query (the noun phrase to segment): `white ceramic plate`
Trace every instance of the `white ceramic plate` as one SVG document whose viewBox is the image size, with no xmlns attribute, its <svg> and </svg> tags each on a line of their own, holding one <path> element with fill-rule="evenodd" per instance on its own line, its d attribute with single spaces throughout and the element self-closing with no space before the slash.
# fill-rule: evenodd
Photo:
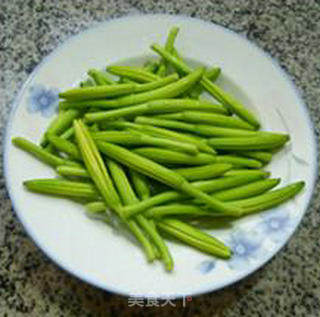
<svg viewBox="0 0 320 317">
<path fill-rule="evenodd" d="M 5 142 L 5 173 L 8 189 L 16 212 L 26 230 L 38 246 L 58 265 L 83 280 L 107 290 L 125 295 L 162 296 L 178 297 L 184 295 L 199 294 L 215 290 L 235 282 L 251 273 L 268 261 L 285 244 L 300 222 L 310 200 L 316 177 L 316 146 L 313 128 L 306 108 L 289 78 L 269 56 L 240 36 L 222 27 L 192 18 L 163 15 L 148 15 L 123 18 L 106 22 L 73 37 L 48 56 L 32 73 L 15 102 L 8 124 Z M 267 167 L 273 176 L 282 178 L 282 185 L 302 179 L 306 181 L 306 189 L 294 200 L 276 209 L 240 220 L 229 230 L 215 230 L 211 232 L 232 247 L 235 253 L 231 261 L 218 260 L 188 247 L 173 243 L 168 243 L 176 264 L 173 273 L 166 273 L 160 262 L 148 266 L 141 250 L 108 226 L 87 218 L 82 207 L 67 200 L 52 198 L 27 192 L 22 185 L 23 180 L 55 176 L 53 170 L 11 145 L 11 137 L 22 136 L 37 142 L 51 119 L 57 104 L 56 91 L 76 86 L 90 68 L 102 68 L 108 63 L 133 61 L 137 63 L 152 55 L 148 45 L 154 42 L 164 43 L 168 29 L 177 24 L 181 30 L 176 43 L 179 52 L 190 61 L 203 63 L 207 65 L 219 65 L 224 73 L 218 83 L 237 97 L 247 106 L 258 114 L 264 129 L 290 133 L 292 140 L 289 146 L 275 157 L 271 165 Z"/>
</svg>

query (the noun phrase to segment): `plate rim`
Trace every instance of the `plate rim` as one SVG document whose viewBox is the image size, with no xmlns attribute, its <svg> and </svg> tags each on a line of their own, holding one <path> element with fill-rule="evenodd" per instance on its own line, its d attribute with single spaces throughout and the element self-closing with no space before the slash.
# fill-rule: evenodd
<svg viewBox="0 0 320 317">
<path fill-rule="evenodd" d="M 19 106 L 22 97 L 30 83 L 34 79 L 38 72 L 47 61 L 55 57 L 61 49 L 84 34 L 90 32 L 103 26 L 108 27 L 109 24 L 117 23 L 126 20 L 133 20 L 147 17 L 170 18 L 184 20 L 194 20 L 210 28 L 214 27 L 219 28 L 223 31 L 239 38 L 251 47 L 263 57 L 267 58 L 283 77 L 293 91 L 307 118 L 313 136 L 312 141 L 316 156 L 315 159 L 315 173 L 312 180 L 312 185 L 307 203 L 295 227 L 289 235 L 271 252 L 269 257 L 260 262 L 249 270 L 239 274 L 232 280 L 214 287 L 209 282 L 205 288 L 192 293 L 177 293 L 171 298 L 176 299 L 191 295 L 196 296 L 217 291 L 236 283 L 254 273 L 259 269 L 266 265 L 284 247 L 285 247 L 296 231 L 314 199 L 318 173 L 319 169 L 318 156 L 319 158 L 317 138 L 315 131 L 315 125 L 308 108 L 302 97 L 301 89 L 294 84 L 292 78 L 281 66 L 275 58 L 261 48 L 255 43 L 249 40 L 246 36 L 214 22 L 181 14 L 160 14 L 141 14 L 127 15 L 117 18 L 112 18 L 101 22 L 97 22 L 76 34 L 69 36 L 61 43 L 56 46 L 53 51 L 44 57 L 34 69 L 20 88 L 16 96 L 14 97 L 4 130 L 3 141 L 3 151 L 2 155 L 3 161 L 3 169 L 6 188 L 11 202 L 13 211 L 19 221 L 22 225 L 27 235 L 48 259 L 54 263 L 58 268 L 70 274 L 78 279 L 102 290 L 107 291 L 123 296 L 128 297 L 132 296 L 129 292 L 111 286 L 107 286 L 95 280 L 93 281 L 90 277 L 80 273 L 69 267 L 66 263 L 62 263 L 34 237 L 32 235 L 28 225 L 21 218 L 15 204 L 13 197 L 14 190 L 10 185 L 8 173 L 8 146 L 11 144 L 9 134 L 12 124 L 12 120 Z M 139 294 L 139 297 L 146 298 L 155 297 L 148 294 Z"/>
</svg>

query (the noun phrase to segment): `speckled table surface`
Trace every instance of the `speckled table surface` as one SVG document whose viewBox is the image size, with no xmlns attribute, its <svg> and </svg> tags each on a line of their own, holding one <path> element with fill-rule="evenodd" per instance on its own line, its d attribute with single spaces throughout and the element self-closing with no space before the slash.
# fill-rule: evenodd
<svg viewBox="0 0 320 317">
<path fill-rule="evenodd" d="M 176 307 L 148 308 L 128 307 L 128 299 L 104 292 L 82 282 L 62 271 L 47 259 L 29 239 L 13 214 L 1 173 L 0 189 L 0 316 L 9 316 L 164 316 L 320 316 L 320 268 L 319 235 L 320 215 L 319 211 L 320 195 L 319 182 L 311 205 L 298 230 L 285 248 L 269 263 L 254 274 L 235 285 L 214 293 L 195 298 L 184 309 L 178 301 Z M 183 14 L 218 23 L 246 36 L 260 47 L 270 53 L 293 78 L 310 110 L 318 135 L 320 128 L 320 49 L 320 2 L 316 0 L 301 1 L 297 0 L 251 0 L 209 1 L 179 0 L 175 1 L 129 0 L 63 0 L 57 1 L 15 0 L 1 0 L 0 5 L 0 115 L 1 133 L 8 117 L 13 99 L 32 70 L 43 58 L 71 35 L 94 25 L 100 21 L 130 14 L 160 13 Z"/>
</svg>

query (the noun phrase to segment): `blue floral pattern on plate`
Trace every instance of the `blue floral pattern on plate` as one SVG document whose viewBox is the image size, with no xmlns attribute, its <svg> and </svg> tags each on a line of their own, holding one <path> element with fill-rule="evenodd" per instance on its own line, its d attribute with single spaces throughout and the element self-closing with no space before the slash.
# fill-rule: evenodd
<svg viewBox="0 0 320 317">
<path fill-rule="evenodd" d="M 293 227 L 292 216 L 291 218 L 289 212 L 286 208 L 281 210 L 276 210 L 263 215 L 262 216 L 262 221 L 258 224 L 258 228 L 261 233 L 266 237 L 267 237 L 274 242 L 282 241 L 288 234 L 288 233 Z"/>
<path fill-rule="evenodd" d="M 211 260 L 204 260 L 206 261 L 202 261 L 198 267 L 198 268 L 202 274 L 206 274 L 210 272 L 215 268 L 215 263 L 216 265 L 215 261 Z"/>
<path fill-rule="evenodd" d="M 49 117 L 53 115 L 57 111 L 59 98 L 58 94 L 58 90 L 54 88 L 48 88 L 40 84 L 38 85 L 31 86 L 29 98 L 27 106 L 28 111 L 32 113 L 39 112 L 45 117 Z"/>
<path fill-rule="evenodd" d="M 233 253 L 231 259 L 227 261 L 228 266 L 232 269 L 236 268 L 240 270 L 243 268 L 246 268 L 250 259 L 258 257 L 261 251 L 261 246 L 263 239 L 263 237 L 258 231 L 254 230 L 244 231 L 246 230 L 235 230 L 231 235 L 229 240 L 227 244 L 228 244 L 231 249 Z"/>
<path fill-rule="evenodd" d="M 270 241 L 274 243 L 280 242 L 287 238 L 287 237 L 294 228 L 294 218 L 288 209 L 284 208 L 268 211 L 260 217 L 261 220 L 251 229 L 238 229 L 232 232 L 225 242 L 231 249 L 233 253 L 231 259 L 224 262 L 231 270 L 240 270 L 248 268 L 252 259 L 263 258 L 268 252 L 265 242 Z M 207 274 L 214 270 L 216 266 L 216 262 L 212 260 L 204 260 L 199 264 L 198 269 L 202 274 Z"/>
</svg>

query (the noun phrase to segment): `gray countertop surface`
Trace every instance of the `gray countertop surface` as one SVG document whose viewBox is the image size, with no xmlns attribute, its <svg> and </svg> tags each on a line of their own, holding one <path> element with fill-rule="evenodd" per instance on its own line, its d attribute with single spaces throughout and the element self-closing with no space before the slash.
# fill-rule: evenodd
<svg viewBox="0 0 320 317">
<path fill-rule="evenodd" d="M 319 207 L 320 199 L 319 182 L 309 209 L 298 229 L 288 244 L 266 265 L 257 272 L 238 283 L 220 291 L 195 298 L 183 309 L 178 301 L 175 307 L 168 306 L 151 308 L 129 307 L 127 299 L 95 288 L 80 281 L 61 270 L 43 255 L 28 237 L 12 212 L 10 200 L 6 191 L 2 172 L 0 183 L 0 316 L 149 316 L 316 316 L 320 316 L 320 229 L 320 218 Z M 188 0 L 167 1 L 163 0 L 124 0 L 98 1 L 73 0 L 49 1 L 23 0 L 1 0 L 0 5 L 0 121 L 2 134 L 14 99 L 21 86 L 38 63 L 68 37 L 107 19 L 136 14 L 157 13 L 183 14 L 219 24 L 246 36 L 253 42 L 273 56 L 291 76 L 304 98 L 316 127 L 317 137 L 320 127 L 320 2 L 316 0 L 265 0 L 198 1 Z"/>
</svg>

